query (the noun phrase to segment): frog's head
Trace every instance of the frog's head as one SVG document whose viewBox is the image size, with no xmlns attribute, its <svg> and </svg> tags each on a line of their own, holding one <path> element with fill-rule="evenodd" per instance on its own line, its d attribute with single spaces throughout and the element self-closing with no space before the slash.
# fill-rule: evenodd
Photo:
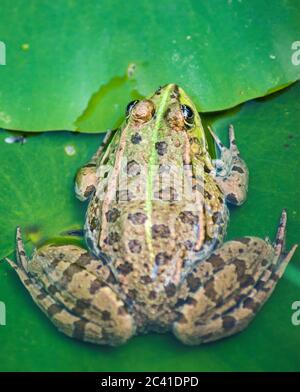
<svg viewBox="0 0 300 392">
<path fill-rule="evenodd" d="M 146 99 L 139 101 L 134 101 L 129 104 L 127 108 L 127 116 L 133 124 L 140 128 L 144 127 L 148 130 L 152 129 L 166 129 L 166 131 L 182 132 L 186 132 L 191 136 L 196 136 L 205 147 L 206 144 L 205 135 L 199 114 L 194 104 L 190 98 L 181 87 L 175 84 L 168 84 L 158 89 L 153 95 Z"/>
</svg>

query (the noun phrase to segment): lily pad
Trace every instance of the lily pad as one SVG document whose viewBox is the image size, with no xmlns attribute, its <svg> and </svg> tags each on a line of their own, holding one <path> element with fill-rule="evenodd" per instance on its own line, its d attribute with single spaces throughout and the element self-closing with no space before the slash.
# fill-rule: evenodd
<svg viewBox="0 0 300 392">
<path fill-rule="evenodd" d="M 116 0 L 104 1 L 91 0 L 84 2 L 67 1 L 39 2 L 32 0 L 17 0 L 12 7 L 10 0 L 2 0 L 0 16 L 0 39 L 6 46 L 6 65 L 0 65 L 0 125 L 6 129 L 34 131 L 63 129 L 100 132 L 118 124 L 127 102 L 133 98 L 150 94 L 161 84 L 176 82 L 186 89 L 198 106 L 199 111 L 212 111 L 229 108 L 252 98 L 266 95 L 300 78 L 300 67 L 297 60 L 297 45 L 292 46 L 299 37 L 300 9 L 298 0 L 273 0 L 271 4 L 258 0 L 248 2 L 240 0 L 216 0 L 210 1 L 182 0 L 179 4 L 171 0 L 155 2 L 130 0 L 121 3 Z"/>
<path fill-rule="evenodd" d="M 293 326 L 291 321 L 293 301 L 299 300 L 300 270 L 300 254 L 298 250 L 270 299 L 247 329 L 238 335 L 213 343 L 196 347 L 186 347 L 169 334 L 140 336 L 132 339 L 123 346 L 116 348 L 95 346 L 70 339 L 58 332 L 32 301 L 13 270 L 4 262 L 0 264 L 0 301 L 5 302 L 7 314 L 7 326 L 0 326 L 0 370 L 47 371 L 130 371 L 189 371 L 231 371 L 300 371 L 300 359 L 299 348 L 300 340 L 299 327 Z M 282 207 L 288 210 L 288 226 L 287 247 L 300 241 L 300 193 L 299 182 L 300 158 L 299 154 L 300 142 L 299 126 L 300 122 L 300 82 L 279 93 L 274 94 L 268 98 L 252 101 L 224 113 L 215 113 L 205 117 L 205 122 L 211 124 L 223 141 L 227 141 L 227 125 L 232 122 L 235 126 L 238 146 L 250 169 L 250 184 L 248 201 L 241 207 L 232 209 L 228 238 L 244 235 L 273 236 Z M 3 143 L 8 133 L 2 132 L 0 146 L 1 173 L 0 182 L 1 189 L 0 198 L 0 243 L 2 255 L 12 252 L 14 245 L 14 232 L 17 223 L 29 228 L 32 224 L 38 227 L 39 239 L 58 235 L 63 230 L 80 227 L 83 221 L 83 206 L 75 200 L 72 187 L 72 180 L 76 170 L 97 147 L 99 136 L 64 133 L 51 133 L 30 137 L 24 145 Z M 72 156 L 65 155 L 66 145 L 75 147 L 76 154 Z M 31 230 L 27 230 L 26 240 L 33 239 Z"/>
<path fill-rule="evenodd" d="M 1 174 L 0 212 L 1 216 L 0 223 L 0 259 L 12 252 L 15 239 L 15 230 L 17 225 L 22 227 L 28 239 L 37 245 L 49 238 L 55 237 L 69 230 L 81 228 L 85 212 L 85 206 L 74 197 L 74 177 L 77 169 L 89 159 L 101 142 L 103 135 L 87 135 L 73 134 L 69 132 L 57 132 L 32 135 L 16 142 L 21 137 L 2 130 L 0 134 L 0 158 Z"/>
</svg>

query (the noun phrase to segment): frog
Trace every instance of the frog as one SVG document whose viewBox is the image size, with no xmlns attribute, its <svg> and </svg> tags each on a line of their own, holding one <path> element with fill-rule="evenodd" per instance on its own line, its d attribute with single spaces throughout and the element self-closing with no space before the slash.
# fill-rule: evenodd
<svg viewBox="0 0 300 392">
<path fill-rule="evenodd" d="M 249 177 L 248 168 L 238 149 L 233 126 L 229 126 L 229 146 L 225 146 L 211 128 L 205 129 L 195 104 L 181 87 L 173 83 L 159 88 L 148 98 L 132 101 L 127 107 L 125 120 L 117 130 L 109 131 L 98 149 L 89 161 L 77 171 L 75 179 L 75 193 L 78 199 L 88 203 L 84 231 L 86 248 L 72 244 L 47 244 L 36 249 L 30 259 L 27 255 L 19 226 L 16 235 L 16 262 L 6 259 L 15 270 L 34 301 L 58 329 L 68 336 L 91 343 L 115 346 L 126 343 L 133 336 L 150 332 L 170 332 L 185 345 L 197 345 L 214 341 L 233 335 L 245 329 L 271 295 L 296 249 L 296 244 L 287 252 L 285 246 L 287 211 L 283 209 L 274 241 L 253 236 L 244 236 L 225 242 L 225 238 L 229 217 L 229 205 L 240 206 L 246 201 Z M 215 155 L 209 148 L 209 140 L 214 142 L 216 148 Z M 183 176 L 186 186 L 182 188 Z"/>
</svg>

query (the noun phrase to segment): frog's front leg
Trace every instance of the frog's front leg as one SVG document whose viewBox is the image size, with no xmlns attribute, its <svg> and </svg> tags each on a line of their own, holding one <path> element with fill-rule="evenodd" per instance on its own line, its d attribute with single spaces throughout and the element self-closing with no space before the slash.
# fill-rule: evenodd
<svg viewBox="0 0 300 392">
<path fill-rule="evenodd" d="M 245 201 L 248 187 L 248 180 L 249 176 L 247 167 L 244 161 L 241 157 L 235 141 L 234 129 L 231 124 L 229 127 L 229 135 L 230 147 L 226 148 L 220 140 L 209 127 L 209 129 L 213 137 L 220 152 L 220 159 L 216 159 L 214 162 L 216 170 L 216 181 L 224 194 L 228 202 L 235 205 L 240 205 Z"/>
<path fill-rule="evenodd" d="M 105 136 L 100 146 L 97 151 L 92 157 L 89 162 L 79 169 L 76 175 L 75 182 L 75 194 L 79 200 L 84 201 L 91 196 L 91 195 L 95 190 L 98 177 L 97 176 L 97 165 L 107 146 L 111 138 L 113 131 L 108 131 Z"/>
<path fill-rule="evenodd" d="M 50 245 L 40 248 L 33 256 L 31 261 L 26 256 L 19 228 L 17 234 L 16 263 L 8 259 L 9 264 L 15 269 L 19 277 L 33 299 L 40 308 L 60 331 L 71 337 L 98 344 L 119 345 L 128 340 L 135 333 L 135 325 L 132 317 L 127 310 L 125 303 L 120 297 L 113 277 L 107 266 L 94 258 L 84 249 L 74 245 L 56 246 Z"/>
<path fill-rule="evenodd" d="M 295 245 L 288 253 L 284 252 L 284 242 L 286 222 L 286 212 L 283 211 L 274 245 L 257 237 L 245 237 L 228 242 L 218 249 L 206 260 L 201 262 L 188 274 L 181 291 L 177 305 L 178 318 L 173 327 L 174 334 L 184 343 L 192 345 L 213 341 L 231 335 L 244 329 L 249 323 L 272 293 L 278 280 L 282 275 L 296 248 Z"/>
</svg>

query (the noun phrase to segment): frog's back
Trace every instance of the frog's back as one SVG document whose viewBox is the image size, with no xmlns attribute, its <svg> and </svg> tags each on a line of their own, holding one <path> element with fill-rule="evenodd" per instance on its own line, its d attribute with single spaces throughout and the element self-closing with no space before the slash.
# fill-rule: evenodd
<svg viewBox="0 0 300 392">
<path fill-rule="evenodd" d="M 161 312 L 165 311 L 165 304 L 169 306 L 176 302 L 177 287 L 182 279 L 189 271 L 195 261 L 205 259 L 222 239 L 226 228 L 227 210 L 222 193 L 213 179 L 205 149 L 205 137 L 201 138 L 201 123 L 196 124 L 199 128 L 197 135 L 192 132 L 187 132 L 179 100 L 179 93 L 176 87 L 168 87 L 163 98 L 159 92 L 151 99 L 143 102 L 118 134 L 110 156 L 112 168 L 102 181 L 103 185 L 102 198 L 99 189 L 91 201 L 88 212 L 86 227 L 92 250 L 100 249 L 104 253 L 116 272 L 117 278 L 129 302 L 138 306 L 142 313 L 153 319 Z M 200 168 L 200 172 L 195 172 L 196 162 Z"/>
</svg>

